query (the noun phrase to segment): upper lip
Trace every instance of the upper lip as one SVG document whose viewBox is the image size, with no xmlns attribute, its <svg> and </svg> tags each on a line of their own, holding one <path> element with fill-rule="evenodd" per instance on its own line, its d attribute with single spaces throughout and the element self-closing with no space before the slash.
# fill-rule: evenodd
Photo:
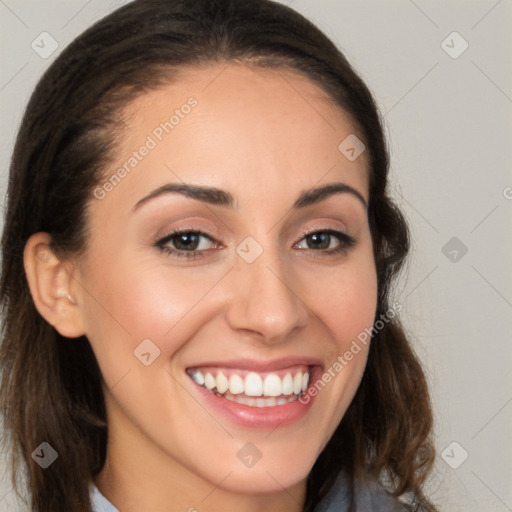
<svg viewBox="0 0 512 512">
<path fill-rule="evenodd" d="M 322 363 L 316 358 L 306 357 L 303 356 L 299 357 L 287 357 L 270 360 L 264 360 L 250 359 L 246 358 L 242 359 L 219 361 L 205 361 L 189 366 L 188 368 L 214 367 L 225 368 L 229 368 L 254 371 L 257 372 L 268 372 L 282 370 L 296 365 L 317 366 L 322 366 Z"/>
</svg>

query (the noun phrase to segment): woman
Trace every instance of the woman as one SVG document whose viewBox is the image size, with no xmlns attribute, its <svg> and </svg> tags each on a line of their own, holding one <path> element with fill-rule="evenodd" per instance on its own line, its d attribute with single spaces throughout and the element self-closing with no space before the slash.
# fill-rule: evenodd
<svg viewBox="0 0 512 512">
<path fill-rule="evenodd" d="M 409 248 L 405 221 L 386 193 L 388 158 L 380 118 L 368 89 L 334 45 L 318 29 L 290 8 L 265 0 L 139 0 L 121 8 L 82 34 L 58 57 L 40 81 L 27 107 L 12 159 L 4 233 L 1 293 L 4 315 L 2 353 L 2 408 L 15 468 L 26 467 L 33 511 L 238 510 L 253 511 L 435 510 L 421 488 L 434 460 L 431 439 L 432 417 L 424 375 L 399 322 L 400 301 L 391 302 L 390 289 Z"/>
</svg>

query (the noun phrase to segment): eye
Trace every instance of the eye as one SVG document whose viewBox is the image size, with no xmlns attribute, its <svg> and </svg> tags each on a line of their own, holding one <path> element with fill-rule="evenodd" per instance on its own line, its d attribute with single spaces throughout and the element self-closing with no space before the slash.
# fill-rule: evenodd
<svg viewBox="0 0 512 512">
<path fill-rule="evenodd" d="M 197 230 L 176 230 L 158 241 L 153 245 L 167 254 L 181 258 L 196 259 L 204 256 L 208 249 L 218 249 L 222 245 L 205 233 Z M 345 233 L 337 230 L 327 229 L 308 233 L 302 237 L 300 242 L 294 246 L 299 249 L 304 249 L 328 256 L 347 251 L 355 245 L 356 240 Z"/>
<path fill-rule="evenodd" d="M 301 240 L 297 247 L 301 249 L 305 249 L 325 253 L 328 255 L 335 254 L 348 250 L 354 246 L 356 242 L 355 239 L 343 232 L 337 230 L 327 229 L 306 234 Z"/>
<path fill-rule="evenodd" d="M 217 248 L 221 245 L 204 232 L 191 230 L 175 230 L 170 234 L 159 240 L 154 245 L 163 252 L 179 257 L 188 258 L 195 258 L 204 256 L 204 252 L 209 249 L 213 249 Z"/>
</svg>

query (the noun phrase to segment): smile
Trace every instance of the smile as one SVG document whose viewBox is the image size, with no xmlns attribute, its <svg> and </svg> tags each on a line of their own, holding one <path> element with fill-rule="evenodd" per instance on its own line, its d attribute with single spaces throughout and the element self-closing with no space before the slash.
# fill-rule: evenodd
<svg viewBox="0 0 512 512">
<path fill-rule="evenodd" d="M 188 369 L 187 374 L 197 384 L 215 395 L 234 402 L 251 407 L 261 408 L 281 406 L 299 399 L 309 386 L 311 369 L 304 365 L 297 365 L 280 371 L 268 372 L 260 372 L 231 368 L 211 368 L 205 367 Z"/>
</svg>

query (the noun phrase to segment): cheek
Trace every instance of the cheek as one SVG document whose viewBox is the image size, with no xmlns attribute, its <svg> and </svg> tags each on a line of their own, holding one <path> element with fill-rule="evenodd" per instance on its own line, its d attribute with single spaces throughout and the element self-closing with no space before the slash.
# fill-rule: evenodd
<svg viewBox="0 0 512 512">
<path fill-rule="evenodd" d="M 187 338 L 185 326 L 196 327 L 205 323 L 212 314 L 209 295 L 218 283 L 223 271 L 213 266 L 199 269 L 191 267 L 185 268 L 167 266 L 163 264 L 154 265 L 146 265 L 142 262 L 138 270 L 134 270 L 128 279 L 118 282 L 118 297 L 112 297 L 116 302 L 116 308 L 126 324 L 130 327 L 136 337 L 153 337 L 161 343 L 161 350 L 169 353 L 177 348 L 171 340 Z"/>
<path fill-rule="evenodd" d="M 377 287 L 373 280 L 361 279 L 347 279 L 342 282 L 341 286 L 337 289 L 332 290 L 325 313 L 325 323 L 335 335 L 336 340 L 339 351 L 346 349 L 348 342 L 357 338 L 358 335 L 373 324 L 377 305 Z"/>
<path fill-rule="evenodd" d="M 356 392 L 366 366 L 369 344 L 369 334 L 374 323 L 377 304 L 377 277 L 372 255 L 365 258 L 356 259 L 334 268 L 328 276 L 324 274 L 307 283 L 309 294 L 309 305 L 316 308 L 314 312 L 320 324 L 328 329 L 326 349 L 328 345 L 328 362 L 322 374 L 317 376 L 314 383 L 316 401 L 315 408 L 332 411 L 330 415 L 322 414 L 317 427 L 329 433 L 327 440 L 340 422 Z"/>
<path fill-rule="evenodd" d="M 202 325 L 211 316 L 210 309 L 203 307 L 209 301 L 202 301 L 219 280 L 218 269 L 198 270 L 191 268 L 170 267 L 163 263 L 148 262 L 143 260 L 134 263 L 121 255 L 111 256 L 114 251 L 105 250 L 89 263 L 90 272 L 84 277 L 85 299 L 85 328 L 106 379 L 114 380 L 126 368 L 130 368 L 136 361 L 134 352 L 143 341 L 149 339 L 155 345 L 162 356 L 161 360 L 170 358 L 193 333 L 194 325 Z"/>
<path fill-rule="evenodd" d="M 347 345 L 367 328 L 373 325 L 377 304 L 377 279 L 375 267 L 372 258 L 368 257 L 333 268 L 331 272 L 317 276 L 307 283 L 308 293 L 308 304 L 313 307 L 316 315 L 329 330 L 338 351 L 346 350 Z"/>
</svg>

